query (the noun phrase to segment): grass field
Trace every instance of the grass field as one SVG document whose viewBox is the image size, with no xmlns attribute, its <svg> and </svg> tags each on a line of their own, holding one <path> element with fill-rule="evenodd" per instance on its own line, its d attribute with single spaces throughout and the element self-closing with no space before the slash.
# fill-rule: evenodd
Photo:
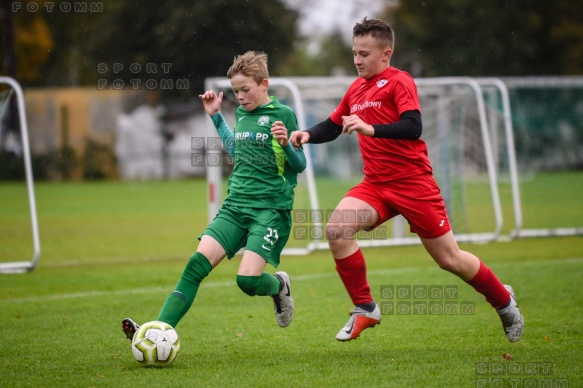
<svg viewBox="0 0 583 388">
<path fill-rule="evenodd" d="M 392 303 L 394 299 L 384 299 L 381 290 L 388 286 L 459 286 L 456 301 L 471 303 L 475 308 L 472 314 L 432 315 L 385 315 L 379 327 L 364 332 L 359 340 L 341 344 L 333 338 L 346 321 L 351 306 L 327 251 L 318 251 L 306 256 L 284 256 L 280 269 L 290 273 L 296 313 L 290 327 L 281 330 L 275 322 L 270 298 L 248 297 L 234 283 L 239 258 L 224 262 L 206 279 L 191 310 L 177 327 L 183 346 L 173 366 L 166 369 L 144 369 L 135 362 L 119 324 L 127 315 L 141 322 L 155 319 L 168 293 L 172 291 L 186 261 L 196 247 L 196 237 L 207 224 L 204 181 L 192 180 L 180 182 L 37 184 L 36 193 L 42 249 L 39 267 L 29 274 L 0 275 L 0 324 L 4 331 L 0 339 L 0 386 L 107 387 L 157 386 L 168 387 L 216 386 L 220 387 L 315 386 L 462 387 L 583 386 L 583 237 L 520 239 L 512 242 L 461 246 L 482 258 L 503 281 L 513 285 L 527 325 L 522 339 L 513 345 L 506 340 L 497 315 L 478 293 L 452 275 L 438 269 L 420 246 L 365 249 L 370 281 L 377 303 Z M 1 183 L 0 188 L 0 261 L 24 260 L 31 256 L 30 230 L 24 185 Z M 568 223 L 582 211 L 580 190 L 569 200 L 576 207 L 565 215 Z M 552 218 L 553 227 L 562 212 L 545 209 L 540 211 Z M 503 352 L 510 353 L 515 361 L 502 361 Z M 532 210 L 544 203 L 525 203 Z M 527 191 L 526 199 L 539 197 Z M 533 190 L 541 190 L 541 186 L 533 183 Z M 571 186 L 580 187 L 568 176 Z M 549 189 L 560 190 L 560 183 Z M 540 196 L 553 199 L 546 192 Z"/>
</svg>

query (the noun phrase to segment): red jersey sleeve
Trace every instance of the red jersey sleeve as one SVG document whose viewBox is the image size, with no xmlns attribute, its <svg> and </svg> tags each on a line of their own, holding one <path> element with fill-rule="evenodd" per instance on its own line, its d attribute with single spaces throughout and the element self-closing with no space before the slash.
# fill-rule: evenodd
<svg viewBox="0 0 583 388">
<path fill-rule="evenodd" d="M 421 114 L 421 112 L 416 85 L 413 79 L 408 73 L 401 72 L 391 80 L 392 91 L 395 101 L 399 117 L 404 112 L 410 110 L 418 110 Z"/>
</svg>

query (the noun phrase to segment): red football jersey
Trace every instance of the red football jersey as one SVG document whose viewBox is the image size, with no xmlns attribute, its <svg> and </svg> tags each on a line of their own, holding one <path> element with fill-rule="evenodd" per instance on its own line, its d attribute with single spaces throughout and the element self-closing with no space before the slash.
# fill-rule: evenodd
<svg viewBox="0 0 583 388">
<path fill-rule="evenodd" d="M 357 114 L 366 124 L 388 124 L 399 121 L 401 113 L 410 110 L 417 110 L 421 113 L 416 86 L 412 77 L 407 73 L 393 67 L 389 67 L 379 74 L 369 79 L 358 78 L 352 84 L 330 117 L 333 122 L 342 126 L 342 116 Z M 377 183 L 398 179 L 404 177 L 432 171 L 425 142 L 421 139 L 415 140 L 397 140 L 364 136 L 358 133 L 358 139 L 363 161 L 363 170 L 366 180 Z"/>
</svg>

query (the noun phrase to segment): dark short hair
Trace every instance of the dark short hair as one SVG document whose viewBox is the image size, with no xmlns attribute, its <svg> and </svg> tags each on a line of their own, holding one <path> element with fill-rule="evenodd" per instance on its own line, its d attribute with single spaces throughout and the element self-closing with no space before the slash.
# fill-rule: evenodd
<svg viewBox="0 0 583 388">
<path fill-rule="evenodd" d="M 368 19 L 365 17 L 361 22 L 357 22 L 353 29 L 353 38 L 358 37 L 369 35 L 378 40 L 382 44 L 393 49 L 394 41 L 394 32 L 391 26 L 386 22 L 382 20 L 378 19 Z"/>
</svg>

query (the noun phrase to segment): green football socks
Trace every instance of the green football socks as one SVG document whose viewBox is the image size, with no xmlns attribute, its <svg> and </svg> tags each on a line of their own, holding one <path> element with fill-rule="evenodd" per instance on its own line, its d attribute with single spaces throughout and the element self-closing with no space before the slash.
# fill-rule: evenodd
<svg viewBox="0 0 583 388">
<path fill-rule="evenodd" d="M 237 280 L 237 284 L 242 291 L 251 296 L 270 296 L 278 294 L 280 289 L 280 282 L 278 278 L 271 274 L 263 272 L 260 276 L 249 276 L 237 275 L 236 280 Z"/>
<path fill-rule="evenodd" d="M 190 258 L 176 287 L 174 292 L 169 295 L 159 314 L 157 320 L 168 323 L 174 328 L 190 308 L 195 298 L 201 282 L 212 270 L 212 266 L 206 257 L 202 254 L 197 252 Z"/>
</svg>

